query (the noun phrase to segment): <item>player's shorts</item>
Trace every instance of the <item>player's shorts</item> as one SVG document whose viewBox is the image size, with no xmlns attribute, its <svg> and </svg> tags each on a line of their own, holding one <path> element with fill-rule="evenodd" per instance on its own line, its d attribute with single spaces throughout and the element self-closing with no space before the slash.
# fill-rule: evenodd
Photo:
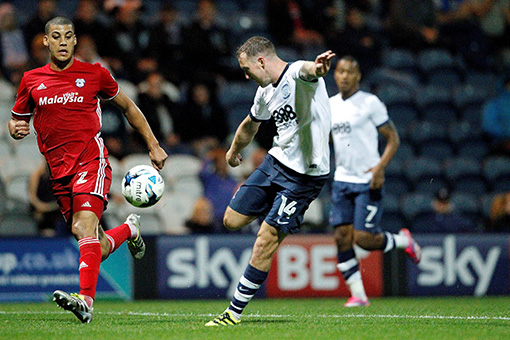
<svg viewBox="0 0 510 340">
<path fill-rule="evenodd" d="M 78 172 L 74 175 L 52 180 L 51 181 L 52 191 L 58 202 L 60 210 L 69 225 L 72 221 L 72 215 L 79 211 L 93 211 L 100 220 L 104 210 L 106 209 L 112 177 L 112 169 L 107 159 L 96 159 L 81 166 Z"/>
<path fill-rule="evenodd" d="M 309 176 L 298 173 L 286 167 L 272 156 L 268 154 L 262 163 L 249 177 L 234 195 L 229 205 L 235 211 L 247 216 L 257 216 L 266 215 L 265 222 L 286 234 L 298 232 L 305 213 L 311 202 L 318 196 L 329 176 Z"/>
<path fill-rule="evenodd" d="M 383 194 L 382 190 L 374 190 L 370 189 L 369 184 L 363 184 L 334 181 L 332 187 L 332 195 L 329 221 L 331 226 L 336 227 L 336 226 L 354 224 L 354 229 L 374 233 L 378 233 L 382 231 L 380 224 L 382 213 L 382 200 Z"/>
</svg>

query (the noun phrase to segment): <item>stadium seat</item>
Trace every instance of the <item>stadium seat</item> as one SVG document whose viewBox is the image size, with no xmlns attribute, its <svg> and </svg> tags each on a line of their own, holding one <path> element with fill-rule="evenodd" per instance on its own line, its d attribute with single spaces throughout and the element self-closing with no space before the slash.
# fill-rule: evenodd
<svg viewBox="0 0 510 340">
<path fill-rule="evenodd" d="M 415 149 L 419 149 L 422 144 L 429 142 L 436 141 L 440 141 L 444 142 L 448 141 L 448 134 L 447 125 L 434 122 L 430 121 L 417 121 L 410 125 L 408 132 L 408 137 Z"/>
<path fill-rule="evenodd" d="M 186 220 L 190 218 L 194 208 L 196 201 L 195 197 L 182 192 L 176 193 L 171 192 L 165 194 L 158 203 L 154 207 L 158 210 L 162 220 L 161 228 L 164 233 L 169 234 L 181 234 L 186 233 L 185 224 Z"/>
<path fill-rule="evenodd" d="M 482 132 L 480 126 L 471 122 L 467 120 L 461 120 L 451 123 L 448 127 L 448 136 L 450 140 L 457 146 L 459 146 L 466 142 L 471 141 L 469 140 L 477 139 L 482 137 Z"/>
<path fill-rule="evenodd" d="M 419 214 L 427 213 L 432 211 L 431 203 L 434 196 L 430 194 L 416 193 L 412 193 L 403 197 L 400 202 L 400 208 L 405 217 L 408 222 L 412 222 L 415 217 Z"/>
<path fill-rule="evenodd" d="M 125 172 L 137 165 L 151 165 L 151 161 L 149 155 L 146 153 L 134 153 L 126 156 L 121 160 L 120 164 L 123 168 Z M 165 165 L 167 165 L 166 162 Z"/>
<path fill-rule="evenodd" d="M 476 91 L 481 91 L 481 93 L 490 97 L 495 96 L 502 85 L 503 81 L 502 77 L 492 72 L 481 72 L 470 70 L 466 75 L 464 83 L 476 89 Z"/>
<path fill-rule="evenodd" d="M 414 122 L 418 120 L 419 116 L 419 112 L 414 104 L 407 104 L 404 103 L 400 104 L 395 104 L 387 105 L 388 112 L 389 116 L 394 123 L 398 130 L 399 134 L 403 134 L 404 131 Z"/>
<path fill-rule="evenodd" d="M 409 105 L 414 106 L 414 97 L 413 93 L 409 88 L 405 88 L 401 86 L 390 85 L 381 88 L 376 92 L 377 96 L 388 106 L 401 104 L 399 105 Z"/>
<path fill-rule="evenodd" d="M 252 104 L 255 93 L 257 87 L 250 82 L 241 81 L 243 82 L 227 82 L 221 86 L 218 95 L 219 100 L 221 104 L 227 108 L 231 107 L 232 105 L 245 104 Z"/>
<path fill-rule="evenodd" d="M 482 167 L 479 160 L 461 157 L 457 157 L 445 161 L 444 166 L 444 174 L 454 192 L 470 193 L 478 195 L 484 195 L 487 191 L 487 185 L 482 173 Z"/>
<path fill-rule="evenodd" d="M 416 156 L 415 148 L 411 144 L 404 141 L 402 141 L 393 159 L 390 163 L 386 169 L 386 173 L 388 173 L 388 168 L 392 167 L 394 162 L 395 163 L 400 163 L 404 162 L 408 159 L 413 158 Z M 400 131 L 399 129 L 399 133 L 400 135 Z"/>
<path fill-rule="evenodd" d="M 454 154 L 454 149 L 453 145 L 450 141 L 446 140 L 430 140 L 432 141 L 427 141 L 423 143 L 419 146 L 419 156 L 432 158 L 437 160 L 441 162 L 445 160 L 450 159 Z"/>
<path fill-rule="evenodd" d="M 384 50 L 381 57 L 381 62 L 382 66 L 390 69 L 414 73 L 418 72 L 416 61 L 416 55 L 409 50 L 397 48 L 393 48 Z"/>
<path fill-rule="evenodd" d="M 427 178 L 420 178 L 414 182 L 414 192 L 418 192 L 432 195 L 436 193 L 440 189 L 448 186 L 448 182 L 442 177 L 429 177 L 431 178 L 425 177 Z"/>
<path fill-rule="evenodd" d="M 454 58 L 448 50 L 444 49 L 427 49 L 418 53 L 417 60 L 417 65 L 422 75 L 427 81 L 432 77 L 439 72 L 458 72 L 457 64 Z"/>
<path fill-rule="evenodd" d="M 385 192 L 389 193 L 396 196 L 399 196 L 407 194 L 411 192 L 413 187 L 411 183 L 402 175 L 390 175 L 386 174 L 384 184 Z"/>
<path fill-rule="evenodd" d="M 409 181 L 410 181 L 414 184 L 419 181 L 426 180 L 432 181 L 443 178 L 441 166 L 439 161 L 431 158 L 423 157 L 416 157 L 405 162 L 403 169 L 405 174 Z"/>
<path fill-rule="evenodd" d="M 457 70 L 453 68 L 448 68 L 446 69 L 439 69 L 428 73 L 426 77 L 426 81 L 427 85 L 438 86 L 445 86 L 449 88 L 453 88 L 460 85 L 462 82 L 461 76 Z"/>
<path fill-rule="evenodd" d="M 477 195 L 473 193 L 461 192 L 454 192 L 451 197 L 451 201 L 454 206 L 454 210 L 465 216 L 470 219 L 474 222 L 478 222 L 481 216 L 480 211 L 480 201 Z"/>
<path fill-rule="evenodd" d="M 489 149 L 487 145 L 481 137 L 477 138 L 476 137 L 471 140 L 467 140 L 457 146 L 457 155 L 461 157 L 473 158 L 480 160 L 487 156 Z"/>
<path fill-rule="evenodd" d="M 165 165 L 161 171 L 161 174 L 166 182 L 167 186 L 166 186 L 165 190 L 171 190 L 175 184 L 183 179 L 188 178 L 197 178 L 202 168 L 202 163 L 201 159 L 195 156 L 182 154 L 177 154 L 173 155 L 170 155 L 166 161 Z"/>
<path fill-rule="evenodd" d="M 501 186 L 510 180 L 510 159 L 506 157 L 492 157 L 485 160 L 483 164 L 483 173 L 486 179 L 492 187 L 494 191 L 494 189 L 501 190 Z"/>
<path fill-rule="evenodd" d="M 400 195 L 388 194 L 388 190 L 385 190 L 385 194 L 383 200 L 383 212 L 381 220 L 381 226 L 383 230 L 394 233 L 398 233 L 400 229 L 406 227 L 406 222 L 405 217 L 402 213 L 400 209 L 399 199 Z"/>
</svg>

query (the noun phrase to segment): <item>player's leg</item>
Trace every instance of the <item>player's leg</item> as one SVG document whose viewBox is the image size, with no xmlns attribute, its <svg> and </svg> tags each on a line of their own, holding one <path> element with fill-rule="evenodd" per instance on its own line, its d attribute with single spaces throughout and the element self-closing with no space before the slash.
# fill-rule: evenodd
<svg viewBox="0 0 510 340">
<path fill-rule="evenodd" d="M 266 279 L 269 271 L 274 254 L 286 235 L 282 233 L 275 228 L 271 226 L 264 221 L 261 226 L 257 235 L 250 261 L 245 271 L 238 284 L 230 305 L 225 312 L 216 318 L 208 322 L 206 326 L 233 325 L 240 322 L 242 312 L 257 292 Z"/>
<path fill-rule="evenodd" d="M 334 232 L 334 236 L 337 247 L 337 254 L 338 262 L 337 267 L 342 274 L 351 293 L 351 298 L 343 305 L 346 307 L 369 306 L 369 302 L 365 291 L 359 267 L 359 263 L 353 246 L 353 224 L 348 224 L 335 227 Z"/>
<path fill-rule="evenodd" d="M 330 225 L 334 227 L 334 236 L 337 247 L 337 256 L 338 262 L 337 267 L 341 273 L 351 293 L 351 298 L 343 305 L 348 307 L 363 306 L 368 305 L 368 301 L 363 284 L 358 261 L 353 246 L 353 236 L 355 208 L 355 197 L 359 194 L 357 185 L 341 182 L 334 182 L 332 186 L 332 191 L 330 215 L 329 221 Z"/>
<path fill-rule="evenodd" d="M 116 250 L 127 240 L 128 248 L 134 258 L 141 259 L 145 254 L 145 244 L 140 232 L 140 215 L 136 214 L 130 214 L 124 223 L 112 229 L 105 231 L 104 232 L 100 226 L 100 237 L 101 243 L 105 245 L 103 253 L 103 261 L 112 253 Z"/>
<path fill-rule="evenodd" d="M 357 245 L 366 250 L 381 250 L 385 252 L 389 252 L 393 249 L 403 249 L 408 256 L 417 264 L 421 258 L 421 250 L 418 244 L 412 237 L 411 233 L 406 229 L 402 229 L 397 235 L 389 232 L 383 232 L 380 226 L 380 222 L 382 217 L 382 205 L 383 195 L 381 190 L 369 190 L 363 192 L 355 198 L 355 203 L 357 208 L 355 214 L 355 224 L 354 241 Z"/>
</svg>

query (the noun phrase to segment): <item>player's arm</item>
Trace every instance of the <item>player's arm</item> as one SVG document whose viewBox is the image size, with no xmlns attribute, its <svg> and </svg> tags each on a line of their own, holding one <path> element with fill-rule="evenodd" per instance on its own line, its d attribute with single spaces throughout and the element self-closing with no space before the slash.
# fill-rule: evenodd
<svg viewBox="0 0 510 340">
<path fill-rule="evenodd" d="M 168 157 L 166 153 L 160 146 L 158 141 L 154 135 L 144 115 L 138 107 L 125 93 L 121 88 L 118 94 L 112 100 L 122 111 L 125 116 L 132 127 L 138 131 L 145 141 L 149 150 L 149 156 L 155 169 L 161 170 L 167 157 Z"/>
<path fill-rule="evenodd" d="M 242 162 L 242 158 L 240 153 L 244 148 L 250 144 L 258 130 L 261 123 L 253 120 L 248 115 L 239 126 L 236 131 L 234 138 L 230 147 L 226 154 L 226 158 L 227 162 L 230 166 L 234 167 L 238 166 Z"/>
<path fill-rule="evenodd" d="M 379 162 L 376 166 L 369 170 L 372 172 L 372 179 L 369 186 L 373 189 L 377 189 L 381 188 L 384 183 L 384 171 L 385 169 L 396 153 L 400 144 L 400 138 L 397 130 L 393 122 L 390 120 L 388 123 L 383 125 L 378 128 L 379 133 L 384 137 L 386 141 L 386 145 L 383 153 Z"/>
<path fill-rule="evenodd" d="M 310 61 L 305 61 L 302 67 L 301 67 L 299 75 L 301 79 L 308 81 L 312 81 L 324 76 L 327 74 L 331 67 L 331 60 L 336 54 L 329 50 L 317 56 L 314 62 Z"/>
<path fill-rule="evenodd" d="M 23 138 L 30 134 L 29 121 L 18 119 L 11 117 L 11 118 L 8 122 L 8 126 L 9 132 L 12 138 L 18 140 Z"/>
</svg>

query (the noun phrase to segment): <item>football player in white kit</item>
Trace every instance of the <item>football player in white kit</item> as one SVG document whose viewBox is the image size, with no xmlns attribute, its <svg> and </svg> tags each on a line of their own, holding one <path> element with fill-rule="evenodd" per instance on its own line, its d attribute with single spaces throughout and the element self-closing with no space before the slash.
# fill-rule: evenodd
<svg viewBox="0 0 510 340">
<path fill-rule="evenodd" d="M 333 181 L 330 215 L 330 225 L 334 227 L 334 235 L 338 250 L 338 268 L 342 274 L 351 292 L 351 297 L 344 306 L 349 307 L 368 306 L 369 302 L 365 292 L 353 245 L 355 244 L 366 250 L 382 250 L 386 252 L 396 248 L 402 249 L 417 264 L 421 258 L 421 251 L 408 229 L 402 229 L 398 234 L 384 233 L 379 224 L 381 220 L 384 176 L 384 170 L 395 154 L 400 144 L 399 135 L 387 112 L 386 106 L 373 94 L 360 90 L 359 85 L 361 75 L 358 62 L 350 56 L 345 56 L 338 61 L 333 76 L 340 92 L 330 98 L 332 121 L 331 135 L 334 146 L 336 168 Z M 378 150 L 378 136 L 379 132 L 386 140 L 386 145 L 382 156 Z"/>
<path fill-rule="evenodd" d="M 220 316 L 208 322 L 205 326 L 233 325 L 240 322 L 241 313 L 260 287 L 267 277 L 273 256 L 283 239 L 290 233 L 298 232 L 303 216 L 309 205 L 319 194 L 328 177 L 329 171 L 329 135 L 331 127 L 331 115 L 328 96 L 323 78 L 329 70 L 334 53 L 328 51 L 318 55 L 314 61 L 298 61 L 289 64 L 278 57 L 274 46 L 268 39 L 256 36 L 249 39 L 238 49 L 237 56 L 239 63 L 247 78 L 254 80 L 259 86 L 250 113 L 239 126 L 226 157 L 228 164 L 233 167 L 238 166 L 242 160 L 240 152 L 251 142 L 259 127 L 261 121 L 274 118 L 277 129 L 274 144 L 263 162 L 244 183 L 235 194 L 225 212 L 224 221 L 225 228 L 236 230 L 248 224 L 259 216 L 265 216 L 257 236 L 249 264 L 240 280 L 230 305 Z"/>
</svg>

